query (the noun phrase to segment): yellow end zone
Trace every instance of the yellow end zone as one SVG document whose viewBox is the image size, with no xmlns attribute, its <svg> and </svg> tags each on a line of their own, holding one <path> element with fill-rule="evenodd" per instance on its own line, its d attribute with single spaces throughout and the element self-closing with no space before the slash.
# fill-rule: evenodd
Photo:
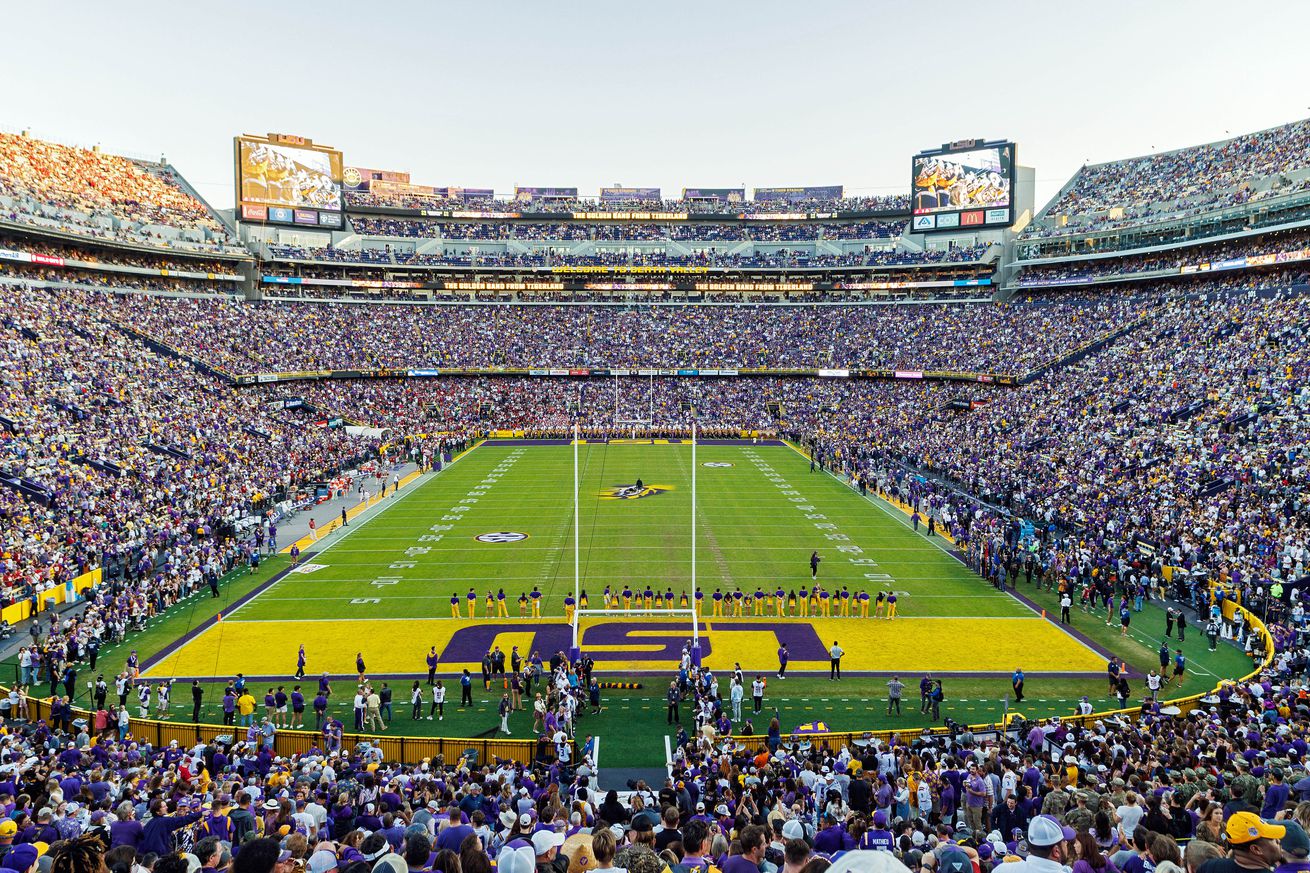
<svg viewBox="0 0 1310 873">
<path fill-rule="evenodd" d="M 704 661 L 715 670 L 730 670 L 737 661 L 748 671 L 776 671 L 779 642 L 789 644 L 791 671 L 827 671 L 827 649 L 835 640 L 844 649 L 843 671 L 975 673 L 1007 673 L 1018 666 L 1029 672 L 1100 673 L 1104 668 L 1104 657 L 1049 622 L 1035 616 L 1014 618 L 817 619 L 777 623 L 769 620 L 702 620 L 702 637 L 709 649 Z M 508 654 L 515 645 L 526 658 L 535 649 L 546 659 L 569 646 L 572 631 L 562 620 L 465 621 L 434 619 L 283 620 L 257 621 L 225 620 L 211 627 L 146 671 L 145 676 L 228 677 L 238 672 L 253 676 L 293 674 L 299 645 L 306 645 L 308 674 L 354 675 L 356 651 L 361 651 L 370 674 L 421 674 L 429 647 L 437 647 L 441 672 L 480 669 L 480 656 L 496 644 Z M 603 671 L 662 672 L 674 669 L 683 643 L 690 637 L 686 620 L 649 618 L 597 618 L 584 621 L 582 643 Z"/>
</svg>

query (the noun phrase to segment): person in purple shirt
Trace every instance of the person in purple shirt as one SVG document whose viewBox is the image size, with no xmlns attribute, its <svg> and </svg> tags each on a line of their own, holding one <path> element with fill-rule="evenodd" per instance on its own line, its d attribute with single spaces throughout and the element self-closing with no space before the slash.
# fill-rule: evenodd
<svg viewBox="0 0 1310 873">
<path fill-rule="evenodd" d="M 155 799 L 150 806 L 152 817 L 145 823 L 143 836 L 139 851 L 144 854 L 152 852 L 162 856 L 172 851 L 174 832 L 199 820 L 202 812 L 198 810 L 185 815 L 166 815 L 167 809 L 163 799 Z"/>
<path fill-rule="evenodd" d="M 1284 782 L 1285 774 L 1281 768 L 1274 767 L 1270 775 L 1270 782 L 1265 790 L 1264 799 L 1261 811 L 1261 817 L 1270 820 L 1274 819 L 1276 814 L 1285 808 L 1290 795 L 1290 789 Z"/>
<path fill-rule="evenodd" d="M 297 685 L 293 687 L 290 699 L 292 714 L 291 728 L 303 728 L 304 721 L 305 703 L 305 697 L 301 690 L 301 686 Z"/>
<path fill-rule="evenodd" d="M 469 825 L 463 823 L 463 813 L 457 808 L 450 811 L 449 818 L 449 826 L 440 832 L 437 838 L 436 847 L 438 851 L 445 849 L 458 853 L 460 845 L 466 837 L 474 833 L 474 829 Z"/>
<path fill-rule="evenodd" d="M 789 658 L 789 655 L 786 643 L 783 643 L 777 651 L 777 656 L 779 664 L 779 668 L 777 674 L 778 678 L 785 678 L 786 670 Z"/>
<path fill-rule="evenodd" d="M 233 725 L 235 719 L 236 697 L 234 689 L 228 688 L 224 696 L 222 703 L 224 725 Z"/>
<path fill-rule="evenodd" d="M 833 815 L 825 813 L 822 819 L 825 826 L 814 836 L 814 851 L 826 854 L 831 854 L 842 850 L 848 840 L 846 831 Z"/>
<path fill-rule="evenodd" d="M 129 802 L 123 802 L 115 809 L 118 820 L 110 824 L 111 849 L 120 846 L 130 846 L 139 851 L 144 837 L 144 829 L 140 822 L 136 820 L 135 807 Z"/>
<path fill-rule="evenodd" d="M 327 706 L 327 697 L 325 693 L 320 690 L 313 700 L 313 706 L 316 718 L 316 729 L 321 729 L 326 712 Z"/>
<path fill-rule="evenodd" d="M 766 837 L 764 829 L 758 825 L 749 825 L 742 830 L 739 838 L 742 854 L 726 856 L 720 865 L 721 873 L 758 873 L 760 863 L 763 858 L 766 846 Z"/>
</svg>

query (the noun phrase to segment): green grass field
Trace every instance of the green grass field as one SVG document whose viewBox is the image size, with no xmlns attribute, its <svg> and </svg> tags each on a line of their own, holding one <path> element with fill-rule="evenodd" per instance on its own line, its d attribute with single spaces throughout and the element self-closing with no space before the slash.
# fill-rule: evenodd
<svg viewBox="0 0 1310 873">
<path fill-rule="evenodd" d="M 215 720 L 222 681 L 240 671 L 253 678 L 258 697 L 270 683 L 289 685 L 299 644 L 307 647 L 309 684 L 324 671 L 334 678 L 333 709 L 348 722 L 356 652 L 363 654 L 370 677 L 395 689 L 393 732 L 469 736 L 495 728 L 499 689 L 475 691 L 475 708 L 460 711 L 455 677 L 493 645 L 549 655 L 572 642 L 562 603 L 574 584 L 573 447 L 489 443 L 327 536 L 301 565 L 242 606 L 232 604 L 285 566 L 280 558 L 254 578 L 239 576 L 225 584 L 221 598 L 198 597 L 178 607 L 128 644 L 148 657 L 188 632 L 188 639 L 150 667 L 147 676 L 200 677 L 206 684 L 206 720 Z M 902 718 L 885 715 L 887 675 L 898 672 L 913 689 L 923 671 L 945 677 L 946 714 L 964 722 L 992 722 L 1004 709 L 1010 670 L 1021 665 L 1029 675 L 1025 714 L 1067 714 L 1082 693 L 1107 709 L 1103 650 L 1113 651 L 1142 673 L 1155 664 L 1161 612 L 1149 605 L 1124 638 L 1100 616 L 1076 614 L 1078 640 L 1009 595 L 996 592 L 948 553 L 949 544 L 913 531 L 902 512 L 810 469 L 807 460 L 789 447 L 701 446 L 697 449 L 697 585 L 703 590 L 799 590 L 810 582 L 809 553 L 821 554 L 820 579 L 829 590 L 895 590 L 900 602 L 896 621 L 839 616 L 779 619 L 771 602 L 765 615 L 714 617 L 707 598 L 701 623 L 707 661 L 724 684 L 733 664 L 772 676 L 780 642 L 793 651 L 788 679 L 770 681 L 756 732 L 763 733 L 776 706 L 784 730 L 818 718 L 845 730 L 926 724 L 913 699 Z M 582 586 L 596 608 L 605 586 L 690 590 L 691 446 L 610 444 L 580 446 L 580 563 Z M 643 690 L 606 692 L 605 713 L 582 720 L 580 730 L 601 735 L 604 765 L 651 765 L 663 762 L 666 728 L 662 694 L 690 625 L 686 618 L 646 616 L 634 608 L 632 616 L 590 619 L 581 639 L 605 679 L 643 681 Z M 439 673 L 452 688 L 444 722 L 409 720 L 409 689 L 431 646 L 441 654 Z M 1210 655 L 1198 633 L 1184 647 L 1194 668 L 1178 694 L 1200 691 L 1249 669 L 1247 659 L 1230 646 Z M 842 683 L 827 681 L 826 648 L 835 638 L 846 651 Z M 536 587 L 542 592 L 542 618 L 519 618 L 518 596 Z M 486 615 L 487 591 L 505 591 L 508 618 Z M 641 479 L 648 489 L 637 499 L 612 499 L 612 490 Z M 190 717 L 190 695 L 182 688 L 173 695 L 179 718 Z M 113 674 L 125 652 L 105 651 L 101 667 Z M 1021 591 L 1047 609 L 1055 604 L 1048 593 Z M 515 736 L 529 731 L 527 714 L 510 720 Z M 469 587 L 477 593 L 475 618 L 467 617 Z M 451 618 L 450 596 L 459 595 L 461 618 Z M 220 610 L 224 620 L 205 625 Z"/>
</svg>

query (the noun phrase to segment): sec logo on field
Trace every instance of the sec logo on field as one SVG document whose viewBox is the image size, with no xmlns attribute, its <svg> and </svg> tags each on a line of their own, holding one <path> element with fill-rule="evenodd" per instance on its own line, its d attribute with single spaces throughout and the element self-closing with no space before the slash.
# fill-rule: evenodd
<svg viewBox="0 0 1310 873">
<path fill-rule="evenodd" d="M 705 462 L 702 466 L 709 468 L 730 468 L 736 466 L 730 462 Z"/>
<path fill-rule="evenodd" d="M 476 536 L 475 540 L 485 543 L 500 544 L 519 542 L 528 539 L 528 534 L 520 532 L 506 531 L 484 533 Z"/>
</svg>

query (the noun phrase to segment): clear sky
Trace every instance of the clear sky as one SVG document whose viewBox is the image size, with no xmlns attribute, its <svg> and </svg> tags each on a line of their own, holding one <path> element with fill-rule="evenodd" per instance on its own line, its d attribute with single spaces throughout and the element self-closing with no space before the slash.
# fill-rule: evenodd
<svg viewBox="0 0 1310 873">
<path fill-rule="evenodd" d="M 661 186 L 667 197 L 689 187 L 845 184 L 848 194 L 907 191 L 910 156 L 919 149 L 970 137 L 1015 139 L 1020 163 L 1037 168 L 1039 207 L 1086 160 L 1101 161 L 1203 142 L 1310 116 L 1310 60 L 1296 43 L 1310 28 L 1310 3 L 1121 0 L 1022 2 L 782 2 L 723 0 L 652 3 L 532 0 L 224 3 L 72 1 L 4 4 L 5 51 L 0 54 L 0 126 L 58 140 L 153 156 L 164 154 L 218 208 L 233 204 L 231 137 L 237 133 L 291 132 L 343 149 L 346 164 L 409 171 L 415 183 L 493 188 L 507 195 L 515 185 L 574 186 L 591 195 L 604 185 Z"/>
</svg>

